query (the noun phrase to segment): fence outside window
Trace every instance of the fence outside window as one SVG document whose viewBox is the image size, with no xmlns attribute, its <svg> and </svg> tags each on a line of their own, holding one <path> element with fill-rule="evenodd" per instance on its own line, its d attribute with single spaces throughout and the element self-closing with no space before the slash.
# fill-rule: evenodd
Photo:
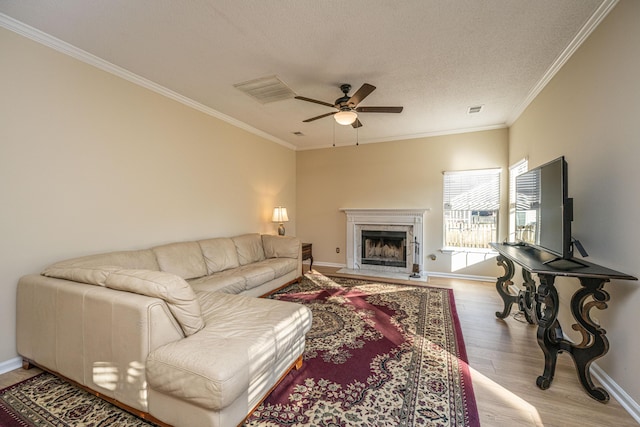
<svg viewBox="0 0 640 427">
<path fill-rule="evenodd" d="M 489 243 L 499 241 L 497 236 L 500 199 L 500 169 L 491 169 L 489 170 L 479 170 L 448 172 L 444 172 L 444 246 L 448 248 L 473 249 L 489 249 Z"/>
<path fill-rule="evenodd" d="M 445 247 L 468 248 L 489 248 L 489 242 L 497 242 L 497 211 L 450 211 L 445 213 Z"/>
</svg>

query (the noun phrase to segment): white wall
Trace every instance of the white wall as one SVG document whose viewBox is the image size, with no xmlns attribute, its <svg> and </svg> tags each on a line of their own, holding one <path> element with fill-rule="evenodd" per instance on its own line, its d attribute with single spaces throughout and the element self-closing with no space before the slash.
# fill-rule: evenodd
<svg viewBox="0 0 640 427">
<path fill-rule="evenodd" d="M 622 0 L 533 102 L 510 129 L 510 163 L 529 155 L 529 166 L 533 167 L 562 155 L 566 156 L 569 173 L 569 195 L 574 198 L 574 212 L 573 233 L 585 246 L 593 262 L 640 278 L 640 229 L 637 218 L 640 211 L 640 180 L 638 173 L 640 152 L 640 1 Z M 607 332 L 611 347 L 608 354 L 596 363 L 636 401 L 640 403 L 640 368 L 637 362 L 640 346 L 638 310 L 640 306 L 640 282 L 614 280 L 605 286 L 611 297 L 606 310 L 591 309 L 591 314 Z M 574 281 L 560 280 L 558 284 L 562 304 L 564 331 L 571 334 L 570 320 L 567 316 L 569 300 L 576 287 Z"/>
<path fill-rule="evenodd" d="M 347 147 L 339 147 L 297 152 L 297 193 L 299 222 L 298 235 L 304 240 L 313 243 L 314 262 L 341 265 L 346 265 L 346 215 L 339 208 L 430 208 L 425 219 L 425 243 L 423 252 L 425 269 L 431 272 L 449 273 L 495 277 L 498 270 L 494 258 L 459 270 L 453 271 L 459 260 L 452 261 L 451 255 L 439 252 L 443 245 L 443 171 L 474 169 L 503 168 L 502 191 L 505 195 L 508 188 L 508 129 L 486 131 Z M 500 221 L 501 236 L 506 237 L 508 230 L 507 199 L 504 199 Z M 428 258 L 429 253 L 438 256 L 435 261 Z M 336 247 L 342 250 L 336 254 Z"/>
<path fill-rule="evenodd" d="M 291 222 L 287 223 L 287 234 L 296 235 L 295 152 L 38 44 L 9 31 L 0 28 L 0 254 L 0 363 L 15 358 L 15 299 L 17 280 L 24 274 L 37 273 L 49 263 L 71 257 L 114 250 L 143 248 L 167 242 L 217 236 L 229 236 L 247 232 L 275 233 L 277 225 L 270 222 L 273 205 L 288 206 Z"/>
</svg>

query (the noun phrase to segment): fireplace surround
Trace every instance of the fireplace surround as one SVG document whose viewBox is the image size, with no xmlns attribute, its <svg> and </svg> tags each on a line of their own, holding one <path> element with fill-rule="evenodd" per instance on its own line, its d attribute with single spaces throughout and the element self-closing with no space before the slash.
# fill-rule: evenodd
<svg viewBox="0 0 640 427">
<path fill-rule="evenodd" d="M 419 273 L 424 274 L 424 256 L 423 252 L 424 232 L 424 216 L 429 209 L 353 209 L 346 208 L 340 209 L 347 215 L 346 234 L 347 246 L 346 250 L 347 268 L 355 270 L 363 269 L 412 274 L 415 263 Z"/>
</svg>

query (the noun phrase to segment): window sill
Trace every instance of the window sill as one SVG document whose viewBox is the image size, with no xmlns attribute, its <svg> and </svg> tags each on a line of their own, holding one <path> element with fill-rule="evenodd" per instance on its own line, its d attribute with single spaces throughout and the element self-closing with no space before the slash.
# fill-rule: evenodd
<svg viewBox="0 0 640 427">
<path fill-rule="evenodd" d="M 451 254 L 462 253 L 472 253 L 485 254 L 498 255 L 498 252 L 493 249 L 487 248 L 476 248 L 454 247 L 444 247 L 440 249 L 441 253 Z"/>
</svg>

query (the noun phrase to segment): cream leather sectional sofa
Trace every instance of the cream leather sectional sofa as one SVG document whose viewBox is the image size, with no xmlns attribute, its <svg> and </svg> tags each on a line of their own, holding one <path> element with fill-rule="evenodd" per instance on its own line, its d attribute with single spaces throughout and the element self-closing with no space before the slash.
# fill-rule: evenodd
<svg viewBox="0 0 640 427">
<path fill-rule="evenodd" d="M 26 364 L 32 363 L 65 377 L 117 402 L 121 406 L 150 419 L 177 426 L 237 426 L 292 367 L 301 363 L 306 334 L 311 326 L 311 311 L 302 305 L 257 297 L 300 279 L 302 266 L 300 241 L 294 237 L 248 234 L 240 236 L 174 243 L 143 250 L 107 253 L 62 261 L 47 268 L 42 274 L 25 276 L 19 281 L 17 299 L 17 347 Z"/>
</svg>

